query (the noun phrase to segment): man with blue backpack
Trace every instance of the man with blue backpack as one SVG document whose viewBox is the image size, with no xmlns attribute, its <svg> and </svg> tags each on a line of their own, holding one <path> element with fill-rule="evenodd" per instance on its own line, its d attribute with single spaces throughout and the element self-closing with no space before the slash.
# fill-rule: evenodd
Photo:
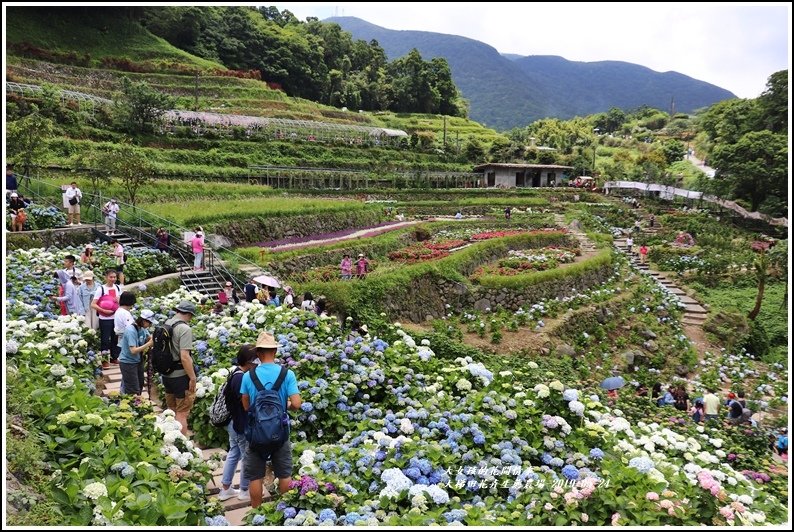
<svg viewBox="0 0 794 532">
<path fill-rule="evenodd" d="M 288 491 L 292 475 L 292 464 L 291 447 L 289 440 L 289 418 L 286 409 L 299 410 L 302 403 L 298 390 L 296 377 L 293 371 L 274 362 L 279 345 L 271 334 L 264 332 L 259 335 L 255 346 L 260 365 L 244 374 L 240 390 L 243 407 L 248 414 L 245 436 L 250 446 L 243 474 L 250 481 L 249 490 L 252 508 L 258 507 L 262 501 L 264 476 L 268 459 L 272 462 L 274 473 L 279 480 L 279 492 L 283 494 Z"/>
</svg>

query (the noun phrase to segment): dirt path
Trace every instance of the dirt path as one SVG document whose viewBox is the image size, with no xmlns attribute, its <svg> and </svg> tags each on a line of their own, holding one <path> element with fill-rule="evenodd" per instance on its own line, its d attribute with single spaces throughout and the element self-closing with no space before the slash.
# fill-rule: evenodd
<svg viewBox="0 0 794 532">
<path fill-rule="evenodd" d="M 279 246 L 264 248 L 262 249 L 267 249 L 271 252 L 278 252 L 303 248 L 323 245 L 342 241 L 375 236 L 401 228 L 422 223 L 422 220 L 399 222 L 385 227 L 365 229 L 344 236 L 333 238 L 319 239 L 293 244 L 287 244 Z"/>
</svg>

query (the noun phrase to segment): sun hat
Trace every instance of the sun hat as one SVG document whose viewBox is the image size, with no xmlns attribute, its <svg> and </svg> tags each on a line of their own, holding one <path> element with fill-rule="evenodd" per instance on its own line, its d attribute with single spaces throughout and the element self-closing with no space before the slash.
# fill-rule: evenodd
<svg viewBox="0 0 794 532">
<path fill-rule="evenodd" d="M 364 255 L 365 254 L 362 253 L 358 254 L 358 257 L 364 257 Z"/>
<path fill-rule="evenodd" d="M 175 309 L 177 312 L 188 313 L 194 315 L 196 314 L 196 307 L 194 303 L 187 301 L 182 300 Z"/>
<path fill-rule="evenodd" d="M 91 270 L 84 272 L 81 277 L 81 280 L 93 280 L 94 278 L 94 274 Z"/>
<path fill-rule="evenodd" d="M 255 346 L 257 348 L 278 348 L 280 345 L 276 341 L 272 335 L 266 332 L 262 332 L 258 337 Z"/>
<path fill-rule="evenodd" d="M 157 322 L 153 319 L 155 314 L 152 310 L 148 309 L 144 309 L 140 314 L 141 318 L 150 322 L 153 324 Z"/>
</svg>

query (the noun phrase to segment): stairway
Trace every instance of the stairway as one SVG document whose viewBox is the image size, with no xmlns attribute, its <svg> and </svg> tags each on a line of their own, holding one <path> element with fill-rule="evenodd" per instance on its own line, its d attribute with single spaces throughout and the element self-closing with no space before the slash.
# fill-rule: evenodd
<svg viewBox="0 0 794 532">
<path fill-rule="evenodd" d="M 182 266 L 180 269 L 180 278 L 183 286 L 189 290 L 196 291 L 208 296 L 214 296 L 223 289 L 225 282 L 221 280 L 208 270 L 194 271 L 192 266 Z"/>
<path fill-rule="evenodd" d="M 682 321 L 683 325 L 702 326 L 708 318 L 708 312 L 698 301 L 691 297 L 671 280 L 663 274 L 657 271 L 651 270 L 648 264 L 642 264 L 639 259 L 637 250 L 638 246 L 634 246 L 631 254 L 629 254 L 625 238 L 615 239 L 614 244 L 617 249 L 626 253 L 631 264 L 637 269 L 646 273 L 671 294 L 675 295 L 685 306 Z"/>
<path fill-rule="evenodd" d="M 245 515 L 250 508 L 250 501 L 239 500 L 236 496 L 222 502 L 225 508 L 225 516 L 232 526 L 240 526 Z M 98 391 L 102 397 L 107 397 L 109 393 L 119 391 L 121 384 L 121 371 L 119 365 L 111 365 L 110 369 L 102 369 L 103 380 L 98 387 Z M 207 498 L 213 497 L 218 494 L 222 486 L 222 478 L 224 462 L 222 460 L 219 467 L 212 472 L 213 477 L 206 487 Z M 219 448 L 201 449 L 205 461 L 210 459 L 213 454 L 219 453 L 225 456 L 227 450 Z M 238 463 L 232 483 L 232 487 L 239 489 L 242 461 Z M 157 403 L 155 395 L 153 409 L 156 414 L 162 413 L 163 409 Z M 266 489 L 263 494 L 263 502 L 269 501 L 271 497 Z M 265 480 L 266 484 L 274 479 L 269 469 Z M 150 399 L 148 393 L 144 390 L 141 396 L 145 399 Z"/>
<path fill-rule="evenodd" d="M 123 246 L 125 250 L 134 249 L 140 249 L 149 248 L 152 246 L 148 246 L 132 238 L 125 234 L 120 232 L 116 229 L 105 233 L 105 238 L 118 241 Z"/>
</svg>

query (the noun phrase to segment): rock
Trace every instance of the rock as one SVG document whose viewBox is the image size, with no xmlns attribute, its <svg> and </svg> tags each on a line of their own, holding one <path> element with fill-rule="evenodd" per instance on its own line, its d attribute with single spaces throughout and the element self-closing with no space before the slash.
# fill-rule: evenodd
<svg viewBox="0 0 794 532">
<path fill-rule="evenodd" d="M 487 310 L 485 309 L 490 309 L 492 305 L 490 300 L 484 298 L 475 302 L 474 307 L 474 309 L 480 312 L 484 312 Z"/>
<path fill-rule="evenodd" d="M 550 353 L 550 349 L 545 347 L 544 347 L 540 349 L 540 353 L 545 356 L 548 356 Z"/>
<path fill-rule="evenodd" d="M 624 352 L 623 355 L 627 365 L 632 366 L 634 365 L 635 359 L 635 352 L 630 350 Z"/>
<path fill-rule="evenodd" d="M 582 226 L 580 221 L 575 219 L 567 226 L 573 231 L 580 231 L 582 230 Z"/>
<path fill-rule="evenodd" d="M 555 352 L 560 355 L 569 356 L 575 356 L 576 352 L 574 348 L 567 344 L 562 344 L 557 346 Z"/>
<path fill-rule="evenodd" d="M 688 369 L 686 366 L 680 365 L 676 368 L 676 374 L 681 377 L 686 377 L 688 374 Z"/>
<path fill-rule="evenodd" d="M 228 238 L 222 235 L 214 234 L 208 234 L 207 238 L 211 246 L 216 249 L 220 247 L 229 248 L 233 248 L 233 242 Z"/>
<path fill-rule="evenodd" d="M 642 337 L 649 340 L 653 340 L 657 338 L 657 336 L 654 332 L 649 329 L 644 329 L 640 334 Z"/>
<path fill-rule="evenodd" d="M 431 321 L 435 319 L 433 315 L 429 314 L 428 313 L 425 317 L 425 321 Z"/>
<path fill-rule="evenodd" d="M 656 343 L 652 340 L 649 340 L 643 343 L 643 347 L 647 350 L 652 353 L 654 353 L 658 351 L 658 347 Z"/>
<path fill-rule="evenodd" d="M 469 289 L 466 284 L 454 282 L 455 283 L 451 283 L 451 288 L 452 292 L 458 295 L 466 295 L 469 291 Z"/>
</svg>

